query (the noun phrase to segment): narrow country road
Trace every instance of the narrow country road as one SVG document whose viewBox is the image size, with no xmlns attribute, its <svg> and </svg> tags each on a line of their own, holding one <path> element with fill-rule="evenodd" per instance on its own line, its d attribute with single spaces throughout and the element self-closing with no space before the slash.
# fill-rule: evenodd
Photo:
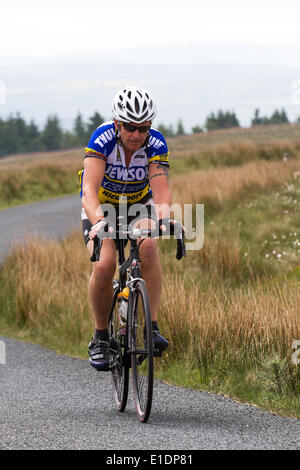
<svg viewBox="0 0 300 470">
<path fill-rule="evenodd" d="M 8 250 L 15 240 L 23 240 L 28 234 L 39 235 L 45 237 L 62 237 L 67 232 L 81 226 L 80 217 L 80 211 L 81 203 L 79 194 L 63 197 L 54 198 L 49 200 L 22 205 L 6 209 L 0 210 L 0 265 Z"/>
<path fill-rule="evenodd" d="M 25 343 L 0 336 L 0 418 L 0 449 L 90 449 L 121 450 L 126 449 L 175 450 L 284 449 L 300 449 L 300 420 L 280 417 L 246 404 L 242 404 L 223 396 L 168 385 L 155 380 L 153 408 L 148 424 L 141 424 L 136 415 L 130 388 L 128 405 L 124 413 L 118 413 L 113 403 L 109 373 L 99 373 L 89 366 L 88 361 L 59 355 L 41 346 Z M 14 238 L 23 238 L 25 232 L 49 236 L 61 236 L 67 231 L 80 226 L 80 202 L 78 196 L 70 196 L 0 211 L 0 263 Z"/>
<path fill-rule="evenodd" d="M 6 346 L 6 365 L 0 365 L 0 449 L 104 449 L 109 450 L 138 449 L 167 450 L 216 449 L 300 449 L 300 420 L 283 418 L 260 410 L 252 406 L 238 403 L 226 397 L 168 385 L 158 381 L 155 382 L 153 409 L 148 424 L 142 424 L 138 421 L 133 404 L 132 389 L 130 389 L 128 405 L 124 413 L 119 413 L 115 408 L 112 397 L 110 378 L 108 373 L 96 371 L 84 360 L 59 355 L 40 346 L 20 342 L 0 337 Z"/>
</svg>

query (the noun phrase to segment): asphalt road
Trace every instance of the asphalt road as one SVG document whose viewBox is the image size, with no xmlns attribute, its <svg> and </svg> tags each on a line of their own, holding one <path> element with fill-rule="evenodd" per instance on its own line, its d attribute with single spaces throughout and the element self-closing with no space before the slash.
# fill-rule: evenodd
<svg viewBox="0 0 300 470">
<path fill-rule="evenodd" d="M 81 203 L 79 194 L 63 197 L 59 197 L 44 201 L 14 207 L 6 209 L 0 210 L 0 264 L 3 260 L 3 258 L 15 241 L 24 240 L 27 235 L 33 235 L 51 238 L 58 238 L 63 236 L 69 231 L 81 227 L 80 213 Z"/>
<path fill-rule="evenodd" d="M 73 449 L 134 450 L 144 449 L 155 450 L 177 450 L 300 449 L 300 420 L 280 417 L 246 404 L 242 404 L 223 396 L 171 386 L 156 380 L 152 412 L 148 424 L 141 424 L 136 416 L 131 388 L 129 392 L 129 402 L 124 413 L 117 412 L 113 403 L 109 373 L 95 371 L 85 360 L 62 356 L 40 346 L 0 337 L 0 449 Z M 62 236 L 67 229 L 79 227 L 79 201 L 77 197 L 66 197 L 0 211 L 0 257 L 6 253 L 13 236 L 22 238 L 25 230 L 47 236 Z"/>
<path fill-rule="evenodd" d="M 300 420 L 283 418 L 247 405 L 238 403 L 226 397 L 172 386 L 156 381 L 152 414 L 147 424 L 141 424 L 136 416 L 131 389 L 127 408 L 123 414 L 116 411 L 113 403 L 109 373 L 95 371 L 85 360 L 62 356 L 39 346 L 3 338 L 6 348 L 6 365 L 0 365 L 0 449 L 104 449 L 108 450 L 133 449 L 166 449 L 170 450 L 207 449 L 300 449 Z"/>
</svg>

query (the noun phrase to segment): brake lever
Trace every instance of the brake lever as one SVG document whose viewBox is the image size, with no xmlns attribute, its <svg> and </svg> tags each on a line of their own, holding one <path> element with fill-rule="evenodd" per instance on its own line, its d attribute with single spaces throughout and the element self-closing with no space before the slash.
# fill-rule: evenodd
<svg viewBox="0 0 300 470">
<path fill-rule="evenodd" d="M 98 236 L 93 239 L 93 252 L 91 258 L 90 256 L 90 261 L 92 262 L 99 261 L 100 257 L 100 252 L 102 245 L 103 240 L 98 238 Z"/>
<path fill-rule="evenodd" d="M 183 234 L 179 237 L 181 238 L 177 238 L 177 248 L 176 259 L 180 260 L 182 257 L 186 257 L 186 250 L 184 240 L 184 234 Z"/>
<path fill-rule="evenodd" d="M 91 263 L 92 262 L 99 261 L 100 257 L 100 253 L 103 241 L 103 237 L 100 235 L 102 234 L 106 232 L 107 232 L 108 226 L 108 222 L 106 221 L 105 225 L 104 225 L 98 230 L 97 235 L 93 240 L 93 252 L 90 258 Z"/>
</svg>

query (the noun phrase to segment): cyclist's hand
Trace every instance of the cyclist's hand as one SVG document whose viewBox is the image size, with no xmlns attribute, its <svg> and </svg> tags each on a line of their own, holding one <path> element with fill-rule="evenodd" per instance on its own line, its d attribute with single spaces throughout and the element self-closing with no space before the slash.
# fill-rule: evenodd
<svg viewBox="0 0 300 470">
<path fill-rule="evenodd" d="M 101 219 L 101 220 L 91 227 L 91 229 L 89 233 L 90 240 L 92 240 L 96 238 L 99 231 L 105 231 L 103 230 L 107 227 L 107 223 L 108 224 L 106 219 Z"/>
<path fill-rule="evenodd" d="M 181 258 L 186 256 L 186 252 L 184 240 L 184 236 L 186 232 L 186 230 L 184 226 L 176 220 L 168 218 L 162 218 L 164 219 L 159 219 L 158 223 L 158 227 L 159 235 L 174 235 L 174 238 L 177 239 L 177 249 L 176 257 L 179 261 Z"/>
<path fill-rule="evenodd" d="M 179 238 L 177 236 L 183 235 L 186 231 L 185 227 L 179 222 L 174 219 L 170 218 L 163 218 L 159 219 L 158 224 L 159 235 L 175 235 L 175 238 Z"/>
</svg>

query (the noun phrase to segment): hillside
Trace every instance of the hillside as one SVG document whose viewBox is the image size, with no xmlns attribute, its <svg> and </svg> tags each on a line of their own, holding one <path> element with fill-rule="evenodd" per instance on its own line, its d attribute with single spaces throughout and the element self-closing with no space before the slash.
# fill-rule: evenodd
<svg viewBox="0 0 300 470">
<path fill-rule="evenodd" d="M 212 131 L 208 133 L 182 136 L 168 139 L 170 154 L 170 172 L 172 179 L 176 174 L 188 173 L 198 170 L 205 170 L 212 167 L 227 166 L 236 166 L 259 159 L 264 160 L 280 160 L 298 155 L 300 148 L 300 124 L 294 124 L 271 126 L 259 126 L 252 128 L 247 128 Z M 84 154 L 84 148 L 43 153 L 39 152 L 28 154 L 18 154 L 0 159 L 0 208 L 26 203 L 42 199 L 75 193 L 78 189 L 78 179 L 77 172 L 82 166 Z"/>
</svg>

